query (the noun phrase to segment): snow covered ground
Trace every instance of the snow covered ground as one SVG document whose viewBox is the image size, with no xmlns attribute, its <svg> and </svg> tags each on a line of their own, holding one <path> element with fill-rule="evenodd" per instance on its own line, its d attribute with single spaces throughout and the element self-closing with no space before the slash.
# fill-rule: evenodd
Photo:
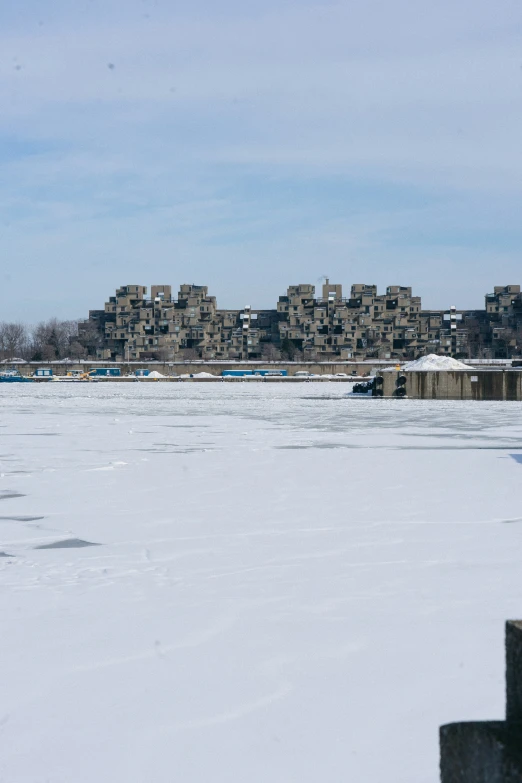
<svg viewBox="0 0 522 783">
<path fill-rule="evenodd" d="M 462 362 L 450 356 L 446 356 L 430 354 L 401 365 L 401 371 L 444 371 L 467 370 L 473 370 L 473 367 Z M 396 371 L 396 367 L 386 367 L 380 371 L 387 372 L 392 372 Z"/>
<path fill-rule="evenodd" d="M 503 718 L 503 620 L 522 616 L 522 427 L 519 403 L 439 402 L 346 398 L 347 385 L 312 384 L 189 384 L 7 385 L 0 387 L 0 550 L 10 556 L 0 558 L 0 780 L 10 783 L 90 783 L 97 781 L 208 783 L 435 783 L 438 779 L 438 726 L 445 721 Z"/>
</svg>

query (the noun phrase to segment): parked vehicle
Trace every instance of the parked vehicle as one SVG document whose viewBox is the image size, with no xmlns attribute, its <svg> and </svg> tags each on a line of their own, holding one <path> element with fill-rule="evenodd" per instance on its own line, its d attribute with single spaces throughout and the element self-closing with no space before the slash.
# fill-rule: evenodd
<svg viewBox="0 0 522 783">
<path fill-rule="evenodd" d="M 371 394 L 372 397 L 383 397 L 383 380 L 381 376 L 377 376 L 366 382 L 354 384 L 352 392 L 354 394 Z"/>
<path fill-rule="evenodd" d="M 98 380 L 98 376 L 92 376 L 80 370 L 71 370 L 64 376 L 54 376 L 52 379 L 53 382 L 57 382 L 61 383 L 68 382 L 72 382 L 76 383 L 83 382 L 94 382 Z"/>
<path fill-rule="evenodd" d="M 354 384 L 352 392 L 354 394 L 368 394 L 372 392 L 373 384 L 370 382 L 365 382 L 363 383 L 358 383 Z"/>
</svg>

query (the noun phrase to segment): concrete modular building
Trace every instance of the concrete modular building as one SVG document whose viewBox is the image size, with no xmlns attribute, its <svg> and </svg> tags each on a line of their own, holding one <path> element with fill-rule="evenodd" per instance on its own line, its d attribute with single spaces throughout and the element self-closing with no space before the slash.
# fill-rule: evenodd
<svg viewBox="0 0 522 783">
<path fill-rule="evenodd" d="M 437 311 L 422 310 L 421 297 L 414 296 L 410 286 L 388 286 L 384 294 L 379 294 L 375 285 L 352 284 L 349 297 L 344 297 L 342 286 L 325 279 L 320 296 L 316 296 L 315 286 L 308 283 L 289 286 L 273 310 L 253 310 L 250 305 L 238 310 L 219 310 L 214 296 L 209 295 L 207 286 L 182 284 L 175 300 L 170 285 L 153 285 L 149 296 L 145 285 L 124 285 L 106 302 L 103 310 L 90 310 L 89 319 L 79 325 L 79 339 L 92 357 L 102 360 L 132 361 L 150 358 L 162 361 L 188 359 L 223 360 L 278 359 L 281 351 L 287 359 L 296 354 L 304 361 L 406 360 L 433 353 L 468 358 L 506 358 L 522 356 L 522 296 L 517 285 L 495 287 L 493 294 L 486 294 L 486 310 L 464 311 L 453 308 Z"/>
</svg>

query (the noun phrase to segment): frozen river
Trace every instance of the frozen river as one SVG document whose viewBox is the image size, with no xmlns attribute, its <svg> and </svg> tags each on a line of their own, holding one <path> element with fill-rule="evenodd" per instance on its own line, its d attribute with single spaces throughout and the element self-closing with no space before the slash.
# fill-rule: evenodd
<svg viewBox="0 0 522 783">
<path fill-rule="evenodd" d="M 0 747 L 0 781 L 7 783 L 271 783 L 435 783 L 438 779 L 438 726 L 445 721 L 503 718 L 503 620 L 522 615 L 522 420 L 518 403 L 464 403 L 347 399 L 343 384 L 246 384 L 4 385 L 0 388 L 0 552 Z"/>
</svg>

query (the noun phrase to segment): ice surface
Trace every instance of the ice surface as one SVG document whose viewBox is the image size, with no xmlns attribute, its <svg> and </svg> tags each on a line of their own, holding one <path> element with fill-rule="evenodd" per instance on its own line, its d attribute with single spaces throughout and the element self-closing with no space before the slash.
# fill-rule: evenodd
<svg viewBox="0 0 522 783">
<path fill-rule="evenodd" d="M 0 558 L 0 737 L 0 779 L 11 783 L 121 781 L 128 783 L 340 783 L 435 783 L 438 779 L 437 727 L 444 721 L 503 718 L 503 622 L 522 613 L 522 527 L 521 522 L 522 430 L 519 404 L 348 398 L 345 384 L 32 384 L 1 388 L 0 550 L 10 556 Z M 102 544 L 80 548 L 55 548 L 57 542 L 74 539 Z"/>
</svg>

